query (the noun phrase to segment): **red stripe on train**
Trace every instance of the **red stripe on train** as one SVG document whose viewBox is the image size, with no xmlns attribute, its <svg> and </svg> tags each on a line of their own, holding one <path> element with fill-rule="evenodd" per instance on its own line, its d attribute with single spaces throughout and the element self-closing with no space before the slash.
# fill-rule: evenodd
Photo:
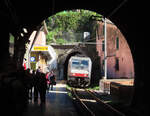
<svg viewBox="0 0 150 116">
<path fill-rule="evenodd" d="M 83 77 L 88 77 L 88 74 L 75 73 L 72 73 L 72 76 Z"/>
</svg>

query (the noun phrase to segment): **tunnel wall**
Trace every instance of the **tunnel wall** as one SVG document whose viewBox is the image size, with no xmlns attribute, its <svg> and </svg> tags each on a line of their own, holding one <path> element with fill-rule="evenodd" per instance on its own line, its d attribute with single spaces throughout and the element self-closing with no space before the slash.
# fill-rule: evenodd
<svg viewBox="0 0 150 116">
<path fill-rule="evenodd" d="M 10 59 L 9 50 L 9 30 L 10 32 L 9 28 L 5 28 L 8 27 L 9 27 L 9 22 L 8 17 L 6 17 L 2 15 L 2 17 L 0 19 L 0 42 L 1 40 L 0 45 L 0 61 L 1 59 L 0 68 L 0 72 L 7 71 L 7 67 L 9 63 Z"/>
</svg>

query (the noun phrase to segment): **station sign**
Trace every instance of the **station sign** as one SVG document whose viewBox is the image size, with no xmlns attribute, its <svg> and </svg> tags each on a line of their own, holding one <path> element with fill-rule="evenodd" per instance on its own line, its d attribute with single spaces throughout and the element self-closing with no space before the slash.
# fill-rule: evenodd
<svg viewBox="0 0 150 116">
<path fill-rule="evenodd" d="M 32 50 L 33 51 L 48 51 L 48 46 L 34 46 Z"/>
<path fill-rule="evenodd" d="M 35 57 L 30 57 L 30 62 L 35 62 L 35 60 L 36 62 Z"/>
</svg>

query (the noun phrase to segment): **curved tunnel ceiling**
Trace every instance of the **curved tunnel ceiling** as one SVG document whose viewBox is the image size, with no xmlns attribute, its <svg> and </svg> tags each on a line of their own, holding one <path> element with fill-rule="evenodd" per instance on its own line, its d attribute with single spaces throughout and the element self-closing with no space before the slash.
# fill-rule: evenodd
<svg viewBox="0 0 150 116">
<path fill-rule="evenodd" d="M 139 31 L 136 27 L 137 23 L 136 24 L 137 8 L 138 8 L 135 3 L 128 0 L 105 0 L 101 1 L 95 0 L 82 1 L 82 4 L 80 0 L 65 0 L 61 1 L 57 0 L 46 0 L 31 2 L 31 0 L 30 1 L 24 0 L 19 1 L 15 0 L 10 0 L 12 1 L 8 3 L 4 2 L 5 1 L 10 1 L 8 0 L 4 0 L 1 4 L 2 5 L 8 7 L 2 9 L 1 12 L 8 13 L 8 19 L 6 20 L 11 20 L 9 26 L 8 24 L 9 31 L 10 29 L 13 33 L 17 33 L 18 30 L 24 27 L 28 29 L 30 29 L 34 28 L 38 25 L 45 19 L 50 16 L 56 13 L 64 10 L 79 9 L 85 9 L 89 10 L 94 11 L 105 16 L 111 20 L 121 31 L 127 39 L 128 43 L 132 48 L 131 44 L 134 44 L 135 41 L 132 39 L 131 35 L 136 36 L 136 31 Z M 130 41 L 128 41 L 129 36 L 130 34 Z M 133 7 L 134 4 L 134 9 Z"/>
<path fill-rule="evenodd" d="M 32 27 L 36 26 L 46 18 L 56 13 L 64 10 L 79 9 L 85 9 L 89 10 L 94 11 L 103 15 L 111 19 L 115 24 L 117 21 L 117 25 L 120 26 L 123 24 L 125 24 L 123 19 L 128 19 L 125 17 L 130 15 L 128 14 L 131 13 L 130 7 L 131 7 L 129 2 L 126 0 L 106 0 L 100 1 L 96 0 L 88 1 L 82 1 L 82 4 L 80 0 L 62 0 L 64 1 L 56 0 L 47 0 L 31 2 L 31 0 L 29 1 L 23 0 L 19 1 L 15 0 L 11 0 L 12 1 L 8 3 L 4 2 L 3 4 L 7 7 L 10 7 L 5 11 L 8 12 L 11 17 L 12 15 L 12 19 L 17 20 L 18 26 L 27 27 L 31 28 Z M 119 17 L 117 18 L 116 18 L 118 13 L 119 13 Z M 7 1 L 9 1 L 9 0 L 5 0 Z M 118 18 L 121 17 L 123 18 Z"/>
</svg>

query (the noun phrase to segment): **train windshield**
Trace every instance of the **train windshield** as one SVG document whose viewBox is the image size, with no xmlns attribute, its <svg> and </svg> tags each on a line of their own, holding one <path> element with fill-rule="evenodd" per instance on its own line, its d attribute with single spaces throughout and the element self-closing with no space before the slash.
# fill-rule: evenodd
<svg viewBox="0 0 150 116">
<path fill-rule="evenodd" d="M 84 60 L 74 59 L 72 61 L 72 68 L 75 69 L 79 69 L 82 70 L 80 69 L 84 70 L 88 70 L 89 61 L 88 60 Z"/>
</svg>

